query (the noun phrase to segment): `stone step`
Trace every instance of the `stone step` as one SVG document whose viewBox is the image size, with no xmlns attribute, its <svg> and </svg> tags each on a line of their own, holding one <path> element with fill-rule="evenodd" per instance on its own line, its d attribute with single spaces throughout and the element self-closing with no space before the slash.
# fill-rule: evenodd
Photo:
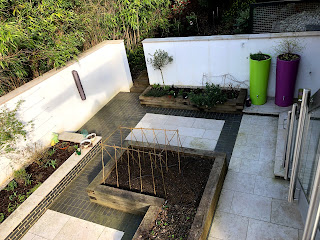
<svg viewBox="0 0 320 240">
<path fill-rule="evenodd" d="M 284 178 L 285 172 L 285 170 L 283 164 L 285 157 L 286 144 L 287 134 L 287 130 L 288 112 L 286 111 L 279 114 L 278 127 L 277 137 L 276 148 L 275 158 L 274 171 L 274 176 Z"/>
<path fill-rule="evenodd" d="M 146 70 L 145 70 L 141 72 L 137 78 L 138 79 L 134 79 L 134 86 L 147 86 L 149 85 L 149 81 L 148 74 Z"/>
<path fill-rule="evenodd" d="M 58 139 L 62 141 L 68 141 L 72 142 L 79 143 L 86 138 L 81 134 L 69 132 L 63 132 L 59 134 Z"/>
<path fill-rule="evenodd" d="M 131 87 L 130 92 L 137 93 L 142 93 L 148 86 L 149 85 L 145 86 L 135 86 Z"/>
</svg>

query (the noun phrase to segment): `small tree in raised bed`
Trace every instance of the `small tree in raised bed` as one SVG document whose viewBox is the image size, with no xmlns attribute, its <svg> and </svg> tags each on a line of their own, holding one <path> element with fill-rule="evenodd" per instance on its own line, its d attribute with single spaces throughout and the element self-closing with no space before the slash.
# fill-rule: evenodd
<svg viewBox="0 0 320 240">
<path fill-rule="evenodd" d="M 173 57 L 169 55 L 166 51 L 159 49 L 158 50 L 157 49 L 153 55 L 149 55 L 153 57 L 148 59 L 148 63 L 149 63 L 153 66 L 155 70 L 160 70 L 163 83 L 164 86 L 165 84 L 163 76 L 163 72 L 162 71 L 163 67 L 164 67 L 169 64 L 173 61 Z"/>
</svg>

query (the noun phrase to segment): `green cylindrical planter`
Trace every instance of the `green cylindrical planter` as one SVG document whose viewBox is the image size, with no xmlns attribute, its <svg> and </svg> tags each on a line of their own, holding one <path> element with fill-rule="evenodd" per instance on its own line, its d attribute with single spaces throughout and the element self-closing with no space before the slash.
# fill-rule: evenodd
<svg viewBox="0 0 320 240">
<path fill-rule="evenodd" d="M 271 60 L 271 56 L 266 54 L 264 54 L 270 57 L 269 59 L 265 60 L 257 61 L 259 60 L 252 60 L 250 57 L 250 97 L 253 105 L 262 105 L 266 103 L 267 99 L 267 95 L 268 83 L 270 66 Z"/>
</svg>

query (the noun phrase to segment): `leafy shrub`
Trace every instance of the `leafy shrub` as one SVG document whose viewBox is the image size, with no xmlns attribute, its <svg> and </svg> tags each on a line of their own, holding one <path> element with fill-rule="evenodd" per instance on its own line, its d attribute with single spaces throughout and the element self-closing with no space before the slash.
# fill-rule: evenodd
<svg viewBox="0 0 320 240">
<path fill-rule="evenodd" d="M 188 96 L 189 96 L 191 102 L 195 105 L 200 108 L 211 108 L 218 104 L 222 104 L 227 101 L 227 97 L 226 96 L 223 92 L 221 88 L 217 85 L 206 83 L 206 86 L 204 90 L 200 93 L 190 92 Z"/>
<path fill-rule="evenodd" d="M 143 47 L 142 45 L 138 45 L 132 50 L 128 50 L 127 53 L 128 60 L 131 72 L 132 73 L 134 79 L 136 77 L 138 73 L 145 69 L 146 69 L 146 65 Z"/>
<path fill-rule="evenodd" d="M 190 5 L 190 0 L 174 0 L 174 4 L 172 6 L 172 10 L 174 14 L 181 14 L 187 6 L 189 3 Z"/>
<path fill-rule="evenodd" d="M 168 95 L 168 90 L 165 89 L 161 87 L 162 88 L 155 88 L 149 89 L 151 90 L 147 92 L 144 96 L 151 97 L 151 96 L 154 97 L 161 97 L 167 95 Z"/>
<path fill-rule="evenodd" d="M 234 0 L 230 8 L 223 14 L 223 22 L 225 26 L 225 27 L 233 29 L 234 33 L 247 33 L 249 25 L 250 9 L 250 4 L 257 2 L 254 0 Z"/>
<path fill-rule="evenodd" d="M 0 223 L 3 222 L 3 221 L 5 217 L 3 213 L 0 213 Z"/>
<path fill-rule="evenodd" d="M 245 9 L 239 13 L 238 17 L 235 19 L 234 28 L 235 26 L 234 33 L 238 34 L 241 33 L 248 33 L 250 29 L 249 28 L 250 10 L 250 8 L 247 8 Z"/>
</svg>

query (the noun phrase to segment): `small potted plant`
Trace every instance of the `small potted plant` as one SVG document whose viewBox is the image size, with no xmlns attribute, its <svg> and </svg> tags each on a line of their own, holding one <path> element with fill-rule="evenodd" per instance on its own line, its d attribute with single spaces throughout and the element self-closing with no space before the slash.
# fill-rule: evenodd
<svg viewBox="0 0 320 240">
<path fill-rule="evenodd" d="M 85 139 L 81 141 L 80 144 L 80 148 L 83 148 L 84 149 L 92 146 L 92 144 L 91 140 L 87 139 Z"/>
<path fill-rule="evenodd" d="M 60 142 L 56 144 L 56 147 L 61 150 L 65 150 L 68 149 L 69 145 L 70 146 L 69 142 Z"/>
<path fill-rule="evenodd" d="M 96 133 L 90 133 L 92 134 L 88 134 L 85 138 L 90 140 L 92 143 L 94 141 L 96 137 Z"/>
<path fill-rule="evenodd" d="M 296 53 L 304 49 L 300 42 L 296 39 L 283 39 L 275 49 L 278 54 L 277 58 L 276 79 L 276 83 L 275 104 L 284 107 L 289 106 L 293 104 L 294 91 L 299 65 L 300 60 L 301 56 Z"/>
<path fill-rule="evenodd" d="M 271 60 L 271 56 L 260 52 L 254 54 L 250 54 L 250 95 L 252 103 L 252 104 L 257 105 L 262 105 L 266 103 L 267 99 L 267 95 L 268 83 L 270 67 Z"/>
</svg>

